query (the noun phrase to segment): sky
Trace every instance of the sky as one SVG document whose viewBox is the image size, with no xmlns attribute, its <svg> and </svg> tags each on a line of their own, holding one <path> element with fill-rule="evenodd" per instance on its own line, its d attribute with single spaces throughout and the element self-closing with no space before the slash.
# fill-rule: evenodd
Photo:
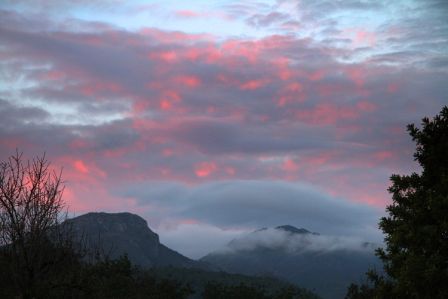
<svg viewBox="0 0 448 299">
<path fill-rule="evenodd" d="M 141 215 L 166 245 L 192 258 L 197 258 L 226 244 L 229 240 L 259 228 L 290 224 L 326 235 L 354 237 L 380 242 L 383 238 L 376 224 L 391 200 L 387 190 L 391 173 L 407 174 L 420 169 L 413 160 L 414 144 L 405 130 L 408 123 L 420 123 L 422 116 L 435 116 L 448 101 L 448 2 L 444 0 L 374 1 L 350 0 L 190 1 L 54 0 L 20 1 L 2 0 L 0 7 L 0 160 L 5 160 L 18 149 L 30 158 L 45 153 L 55 169 L 62 168 L 65 185 L 64 198 L 72 215 L 95 211 L 117 212 L 128 211 Z"/>
</svg>

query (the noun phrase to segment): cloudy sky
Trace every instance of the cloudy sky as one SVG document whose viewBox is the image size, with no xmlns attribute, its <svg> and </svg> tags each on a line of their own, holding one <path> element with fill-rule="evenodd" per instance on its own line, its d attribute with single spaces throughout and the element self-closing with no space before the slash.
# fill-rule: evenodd
<svg viewBox="0 0 448 299">
<path fill-rule="evenodd" d="M 262 227 L 289 224 L 326 234 L 363 237 L 382 240 L 376 224 L 390 200 L 387 190 L 391 173 L 419 171 L 412 159 L 413 145 L 405 130 L 406 123 L 419 123 L 422 117 L 435 115 L 448 100 L 448 1 L 441 0 L 364 1 L 360 0 L 182 1 L 86 1 L 43 0 L 31 1 L 2 0 L 0 6 L 0 156 L 3 161 L 18 148 L 28 157 L 45 153 L 56 168 L 62 167 L 66 186 L 64 197 L 75 215 L 90 211 L 131 211 L 143 216 L 166 244 L 191 257 L 198 257 L 243 233 Z"/>
</svg>

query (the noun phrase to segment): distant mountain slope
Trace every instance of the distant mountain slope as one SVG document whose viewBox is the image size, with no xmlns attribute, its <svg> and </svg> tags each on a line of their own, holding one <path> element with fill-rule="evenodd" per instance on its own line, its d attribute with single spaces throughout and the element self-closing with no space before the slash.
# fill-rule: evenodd
<svg viewBox="0 0 448 299">
<path fill-rule="evenodd" d="M 231 241 L 226 248 L 209 254 L 200 260 L 213 264 L 230 273 L 239 273 L 249 275 L 270 275 L 285 279 L 315 292 L 325 298 L 332 299 L 343 298 L 350 282 L 358 282 L 369 268 L 380 264 L 373 252 L 375 245 L 352 239 L 322 236 L 302 228 L 301 229 L 288 225 L 269 229 L 265 228 Z"/>
<path fill-rule="evenodd" d="M 86 238 L 93 247 L 99 244 L 103 251 L 109 254 L 111 258 L 116 258 L 126 253 L 130 261 L 134 264 L 144 267 L 159 267 L 168 266 L 192 268 L 210 269 L 211 267 L 205 263 L 192 260 L 169 248 L 159 242 L 159 236 L 150 229 L 144 219 L 137 215 L 129 213 L 88 213 L 66 221 L 73 226 L 74 231 Z"/>
</svg>

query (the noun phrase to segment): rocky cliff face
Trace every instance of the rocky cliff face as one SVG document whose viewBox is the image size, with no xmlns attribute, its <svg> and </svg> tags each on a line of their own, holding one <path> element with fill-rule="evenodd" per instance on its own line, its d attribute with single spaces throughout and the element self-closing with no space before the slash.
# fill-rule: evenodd
<svg viewBox="0 0 448 299">
<path fill-rule="evenodd" d="M 79 235 L 83 236 L 87 241 L 88 246 L 99 248 L 111 258 L 116 258 L 126 253 L 131 262 L 142 267 L 158 267 L 169 266 L 208 269 L 206 264 L 192 260 L 165 246 L 159 242 L 159 236 L 149 228 L 147 222 L 139 216 L 129 213 L 89 213 L 66 221 L 71 224 L 75 232 Z"/>
</svg>

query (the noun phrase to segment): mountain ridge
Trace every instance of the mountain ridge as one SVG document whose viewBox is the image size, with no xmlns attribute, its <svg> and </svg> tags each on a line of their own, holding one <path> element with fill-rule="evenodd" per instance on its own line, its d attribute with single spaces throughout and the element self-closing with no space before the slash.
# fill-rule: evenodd
<svg viewBox="0 0 448 299">
<path fill-rule="evenodd" d="M 313 232 L 310 231 L 304 228 L 298 228 L 294 226 L 287 224 L 285 225 L 283 225 L 275 227 L 276 230 L 281 230 L 295 234 L 310 234 L 319 235 L 319 233 Z"/>
<path fill-rule="evenodd" d="M 166 246 L 160 242 L 159 235 L 150 229 L 146 220 L 139 216 L 128 212 L 113 213 L 97 212 L 91 212 L 66 220 L 66 223 L 72 225 L 74 232 L 79 236 L 86 237 L 89 248 L 98 247 L 108 256 L 113 259 L 125 254 L 133 264 L 146 268 L 151 267 L 160 267 L 169 266 L 191 268 L 196 268 L 208 270 L 214 268 L 205 263 L 193 260 Z"/>
<path fill-rule="evenodd" d="M 327 236 L 312 232 L 304 228 L 298 228 L 291 225 L 283 225 L 273 228 L 264 228 L 230 241 L 225 248 L 212 252 L 199 259 L 214 265 L 229 273 L 235 273 L 249 275 L 270 275 L 296 284 L 314 291 L 319 295 L 327 299 L 343 298 L 350 283 L 359 281 L 370 267 L 378 265 L 379 261 L 373 254 L 373 243 L 365 242 L 355 239 Z"/>
<path fill-rule="evenodd" d="M 93 243 L 99 239 L 102 248 L 110 249 L 109 258 L 114 259 L 126 254 L 133 264 L 146 268 L 155 268 L 172 267 L 190 269 L 198 269 L 217 272 L 224 271 L 229 273 L 256 276 L 269 276 L 278 278 L 313 291 L 325 298 L 342 298 L 349 283 L 358 281 L 368 269 L 368 266 L 375 265 L 375 259 L 370 252 L 373 247 L 372 243 L 364 242 L 356 243 L 360 250 L 354 250 L 344 244 L 345 240 L 336 238 L 332 239 L 304 228 L 300 228 L 287 224 L 271 228 L 263 228 L 236 239 L 231 240 L 227 245 L 229 250 L 211 252 L 197 261 L 190 259 L 160 243 L 159 235 L 150 229 L 146 220 L 139 216 L 128 212 L 116 213 L 92 212 L 67 220 L 66 223 L 72 224 L 76 233 L 86 236 Z"/>
</svg>

